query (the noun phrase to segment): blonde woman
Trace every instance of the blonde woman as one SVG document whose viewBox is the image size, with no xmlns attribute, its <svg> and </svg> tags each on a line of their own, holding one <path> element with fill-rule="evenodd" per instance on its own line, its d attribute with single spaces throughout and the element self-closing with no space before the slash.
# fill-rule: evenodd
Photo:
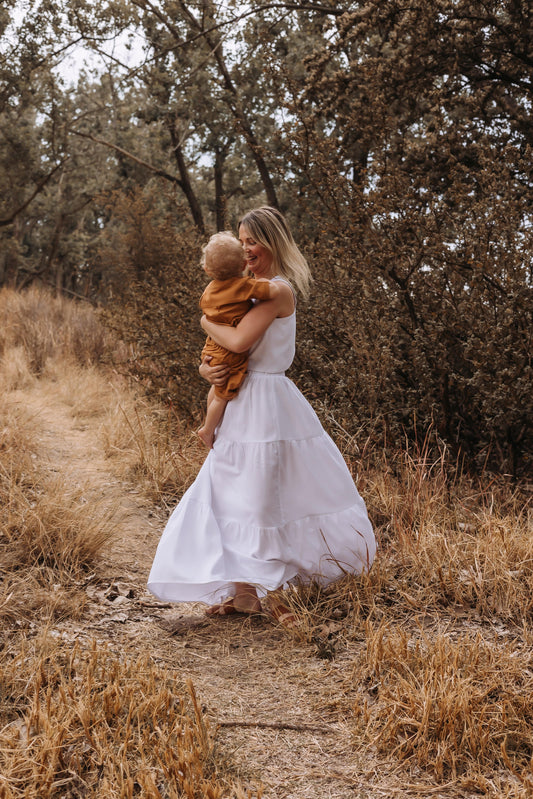
<svg viewBox="0 0 533 799">
<path fill-rule="evenodd" d="M 208 615 L 261 612 L 263 598 L 268 595 L 266 607 L 276 620 L 290 627 L 296 620 L 283 601 L 281 589 L 290 582 L 316 580 L 326 585 L 347 572 L 358 573 L 370 569 L 377 547 L 366 509 L 343 458 L 304 396 L 285 374 L 295 355 L 296 290 L 306 296 L 311 280 L 308 264 L 296 245 L 282 214 L 274 208 L 263 207 L 247 212 L 238 226 L 248 268 L 254 277 L 277 281 L 280 290 L 276 298 L 256 304 L 235 327 L 215 324 L 202 316 L 202 329 L 221 346 L 235 353 L 249 351 L 248 373 L 236 398 L 228 404 L 214 443 L 196 479 L 170 517 L 158 547 L 148 583 L 149 590 L 164 601 L 203 601 L 209 604 Z M 199 371 L 212 385 L 223 384 L 228 374 L 224 365 L 211 367 L 206 360 Z"/>
</svg>

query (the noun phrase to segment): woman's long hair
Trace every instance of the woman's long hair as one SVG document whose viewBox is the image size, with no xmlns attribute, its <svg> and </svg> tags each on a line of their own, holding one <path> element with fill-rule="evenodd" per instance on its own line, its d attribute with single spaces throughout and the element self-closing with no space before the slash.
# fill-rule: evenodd
<svg viewBox="0 0 533 799">
<path fill-rule="evenodd" d="M 275 207 L 264 206 L 252 210 L 245 214 L 239 222 L 239 226 L 245 226 L 254 240 L 271 252 L 276 273 L 290 281 L 305 299 L 308 295 L 312 276 L 307 261 L 297 246 L 284 217 Z"/>
</svg>

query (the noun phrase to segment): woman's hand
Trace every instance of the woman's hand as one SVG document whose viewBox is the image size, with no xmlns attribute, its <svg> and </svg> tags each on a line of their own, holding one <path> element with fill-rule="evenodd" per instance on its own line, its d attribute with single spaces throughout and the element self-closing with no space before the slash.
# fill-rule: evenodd
<svg viewBox="0 0 533 799">
<path fill-rule="evenodd" d="M 210 366 L 210 362 L 213 356 L 205 356 L 200 364 L 199 371 L 200 375 L 208 382 L 213 385 L 225 385 L 229 372 L 229 368 L 226 364 L 221 364 L 214 366 Z"/>
</svg>

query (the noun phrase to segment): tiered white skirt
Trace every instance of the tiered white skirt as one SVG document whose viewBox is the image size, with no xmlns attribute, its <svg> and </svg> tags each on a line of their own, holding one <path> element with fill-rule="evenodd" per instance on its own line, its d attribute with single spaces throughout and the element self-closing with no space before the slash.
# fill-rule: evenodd
<svg viewBox="0 0 533 799">
<path fill-rule="evenodd" d="M 231 593 L 234 581 L 256 585 L 259 596 L 297 579 L 304 582 L 314 579 L 325 585 L 347 573 L 360 573 L 369 568 L 375 556 L 376 544 L 365 506 L 339 450 L 322 427 L 314 411 L 294 384 L 282 374 L 249 372 L 237 397 L 228 404 L 215 441 L 195 481 L 187 491 L 169 519 L 158 546 L 148 583 L 149 590 L 163 601 L 200 601 L 215 603 Z"/>
</svg>

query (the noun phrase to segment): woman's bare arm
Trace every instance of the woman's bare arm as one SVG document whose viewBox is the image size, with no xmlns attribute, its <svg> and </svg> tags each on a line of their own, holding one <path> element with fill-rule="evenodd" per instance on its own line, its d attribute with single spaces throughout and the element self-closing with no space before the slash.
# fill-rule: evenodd
<svg viewBox="0 0 533 799">
<path fill-rule="evenodd" d="M 204 331 L 214 339 L 218 344 L 235 353 L 246 352 L 264 333 L 275 317 L 291 315 L 294 305 L 294 298 L 290 288 L 285 283 L 280 289 L 279 295 L 273 299 L 259 303 L 246 314 L 235 328 L 228 325 L 221 325 L 208 321 L 204 315 L 200 321 Z"/>
</svg>

